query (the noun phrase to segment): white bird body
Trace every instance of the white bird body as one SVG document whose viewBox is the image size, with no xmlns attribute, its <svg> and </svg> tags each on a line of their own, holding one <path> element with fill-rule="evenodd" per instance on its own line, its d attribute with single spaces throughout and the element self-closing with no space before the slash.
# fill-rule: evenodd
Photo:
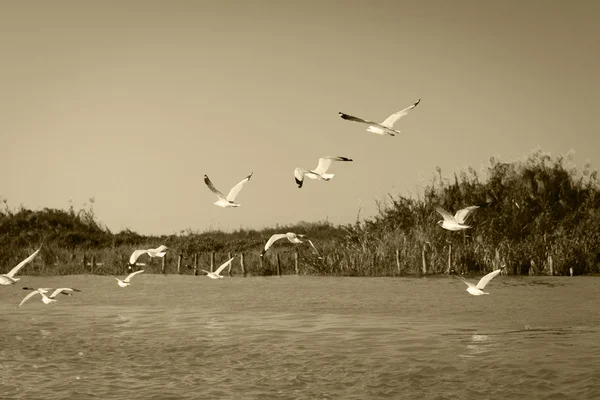
<svg viewBox="0 0 600 400">
<path fill-rule="evenodd" d="M 287 233 L 279 234 L 273 234 L 266 243 L 264 248 L 260 255 L 262 257 L 271 246 L 278 240 L 283 238 L 287 238 L 289 242 L 296 244 L 303 243 L 303 239 L 307 241 L 312 247 L 317 254 L 319 258 L 322 258 L 314 245 L 310 239 L 306 235 L 293 233 L 292 231 Z"/>
<path fill-rule="evenodd" d="M 212 204 L 225 208 L 229 208 L 238 207 L 242 204 L 235 203 L 235 199 L 243 187 L 252 177 L 253 173 L 249 175 L 233 187 L 230 191 L 226 197 L 218 190 L 216 188 L 210 180 L 207 175 L 204 175 L 204 181 L 208 188 L 217 196 L 218 200 Z"/>
<path fill-rule="evenodd" d="M 504 265 L 499 269 L 489 273 L 481 278 L 477 284 L 474 284 L 465 280 L 464 278 L 460 277 L 461 280 L 468 286 L 466 291 L 472 295 L 479 296 L 479 295 L 490 294 L 483 291 L 484 287 L 496 276 L 502 272 Z"/>
<path fill-rule="evenodd" d="M 444 219 L 437 222 L 442 228 L 452 231 L 457 231 L 466 229 L 471 228 L 471 226 L 464 224 L 469 215 L 480 206 L 471 206 L 458 210 L 454 216 L 453 216 L 440 206 L 436 205 L 434 208 Z"/>
<path fill-rule="evenodd" d="M 303 184 L 304 177 L 312 179 L 329 181 L 333 178 L 334 174 L 328 174 L 326 173 L 333 161 L 344 161 L 349 162 L 354 160 L 346 157 L 331 156 L 320 157 L 318 165 L 314 170 L 310 170 L 303 168 L 299 167 L 294 170 L 295 181 L 300 189 Z"/>
<path fill-rule="evenodd" d="M 20 280 L 20 278 L 15 278 L 14 275 L 24 266 L 33 260 L 42 248 L 40 247 L 33 253 L 8 272 L 9 273 L 0 275 L 0 285 L 9 285 L 14 284 Z"/>
<path fill-rule="evenodd" d="M 27 295 L 21 302 L 18 307 L 19 307 L 31 298 L 37 294 L 41 295 L 44 304 L 48 304 L 58 301 L 54 298 L 59 294 L 70 295 L 74 292 L 80 292 L 80 290 L 72 288 L 58 288 L 53 291 L 53 293 L 48 296 L 45 294 L 52 290 L 51 288 L 39 288 L 35 289 L 26 287 L 24 287 L 23 290 L 31 290 L 32 292 Z"/>
<path fill-rule="evenodd" d="M 220 279 L 224 278 L 220 273 L 230 264 L 235 257 L 232 257 L 227 261 L 220 266 L 216 271 L 212 272 L 205 270 L 202 269 L 201 271 L 206 272 L 208 277 L 212 279 Z"/>
<path fill-rule="evenodd" d="M 133 252 L 130 257 L 129 262 L 130 265 L 134 265 L 139 257 L 144 254 L 148 254 L 151 258 L 158 257 L 164 257 L 166 253 L 169 249 L 166 245 L 161 245 L 155 249 L 138 249 Z"/>
<path fill-rule="evenodd" d="M 393 127 L 397 121 L 418 105 L 420 101 L 420 99 L 412 105 L 391 115 L 387 118 L 381 123 L 366 120 L 343 113 L 339 112 L 340 118 L 347 120 L 361 123 L 369 125 L 366 131 L 380 135 L 394 136 L 397 134 L 401 133 L 401 131 L 393 129 Z"/>
<path fill-rule="evenodd" d="M 117 281 L 118 285 L 121 287 L 125 287 L 130 286 L 130 281 L 132 277 L 140 273 L 142 273 L 145 271 L 143 270 L 139 270 L 129 274 L 126 278 L 122 280 L 114 276 L 113 276 Z"/>
</svg>

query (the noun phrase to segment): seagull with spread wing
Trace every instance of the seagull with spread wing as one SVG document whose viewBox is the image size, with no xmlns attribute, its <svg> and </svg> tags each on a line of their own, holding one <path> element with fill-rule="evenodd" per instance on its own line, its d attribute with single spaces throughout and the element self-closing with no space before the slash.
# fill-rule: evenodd
<svg viewBox="0 0 600 400">
<path fill-rule="evenodd" d="M 229 265 L 230 265 L 235 256 L 234 256 L 220 266 L 216 271 L 212 272 L 202 269 L 201 271 L 205 272 L 209 278 L 214 279 L 220 279 L 224 278 L 220 273 Z"/>
<path fill-rule="evenodd" d="M 436 223 L 443 228 L 452 231 L 457 231 L 467 229 L 472 227 L 464 224 L 469 215 L 480 207 L 478 206 L 471 206 L 458 210 L 454 216 L 453 216 L 440 206 L 437 205 L 433 208 L 444 218 Z"/>
<path fill-rule="evenodd" d="M 226 197 L 218 190 L 215 187 L 206 174 L 204 177 L 204 181 L 207 186 L 218 198 L 218 199 L 214 204 L 220 207 L 227 208 L 235 207 L 239 207 L 241 204 L 234 202 L 239 193 L 243 187 L 252 177 L 253 173 L 252 173 L 246 177 L 232 188 Z"/>
<path fill-rule="evenodd" d="M 303 239 L 307 241 L 312 247 L 317 254 L 318 258 L 322 258 L 314 245 L 310 239 L 306 235 L 293 233 L 291 232 L 281 234 L 274 234 L 270 237 L 260 255 L 262 257 L 271 246 L 278 240 L 283 238 L 287 238 L 289 242 L 296 244 L 303 243 Z"/>
<path fill-rule="evenodd" d="M 343 113 L 339 112 L 340 117 L 343 119 L 355 122 L 357 122 L 369 125 L 370 126 L 365 130 L 379 135 L 385 135 L 394 136 L 397 134 L 401 133 L 401 131 L 393 129 L 394 124 L 402 117 L 408 114 L 408 112 L 414 108 L 420 103 L 420 99 L 412 105 L 389 116 L 386 120 L 381 123 L 366 120 Z"/>
<path fill-rule="evenodd" d="M 468 286 L 466 291 L 472 295 L 478 296 L 490 293 L 483 292 L 484 287 L 496 276 L 501 273 L 505 267 L 504 265 L 499 269 L 489 273 L 482 277 L 476 285 L 472 283 L 467 281 L 463 277 L 458 277 Z"/>
<path fill-rule="evenodd" d="M 114 276 L 113 276 L 117 281 L 118 285 L 121 287 L 125 287 L 130 286 L 130 281 L 132 277 L 136 275 L 144 272 L 144 270 L 139 270 L 129 274 L 124 280 L 122 280 Z"/>
<path fill-rule="evenodd" d="M 151 258 L 158 257 L 164 257 L 167 251 L 171 249 L 164 245 L 160 245 L 158 248 L 152 249 L 138 249 L 133 252 L 130 257 L 129 262 L 130 265 L 134 265 L 139 257 L 144 254 L 148 254 Z"/>
<path fill-rule="evenodd" d="M 59 294 L 70 295 L 74 292 L 81 292 L 80 290 L 72 288 L 57 288 L 48 296 L 45 294 L 52 290 L 51 288 L 37 288 L 37 289 L 25 287 L 24 286 L 23 290 L 31 290 L 32 292 L 27 295 L 21 302 L 17 307 L 19 307 L 27 301 L 36 294 L 40 294 L 42 296 L 42 300 L 44 304 L 48 304 L 58 301 L 54 298 Z"/>
<path fill-rule="evenodd" d="M 24 266 L 33 260 L 40 251 L 41 247 L 33 253 L 8 272 L 9 273 L 0 275 L 0 285 L 9 285 L 14 284 L 20 280 L 20 278 L 14 278 L 14 275 Z"/>
<path fill-rule="evenodd" d="M 320 157 L 318 165 L 314 170 L 310 170 L 299 167 L 294 170 L 295 181 L 300 189 L 303 184 L 304 177 L 307 177 L 311 179 L 323 180 L 328 181 L 335 175 L 326 173 L 329 168 L 334 161 L 344 161 L 349 162 L 354 160 L 346 157 L 331 156 Z"/>
</svg>

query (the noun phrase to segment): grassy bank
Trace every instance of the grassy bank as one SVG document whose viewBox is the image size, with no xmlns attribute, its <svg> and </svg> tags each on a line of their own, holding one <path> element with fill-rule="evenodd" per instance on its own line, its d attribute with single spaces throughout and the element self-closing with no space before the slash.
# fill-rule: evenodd
<svg viewBox="0 0 600 400">
<path fill-rule="evenodd" d="M 0 213 L 0 235 L 3 245 L 0 251 L 0 263 L 8 270 L 44 242 L 40 256 L 24 269 L 23 274 L 40 275 L 94 273 L 98 274 L 125 273 L 128 257 L 135 248 L 149 248 L 164 244 L 184 255 L 180 273 L 192 273 L 193 257 L 197 253 L 199 268 L 206 268 L 214 252 L 215 268 L 231 254 L 244 253 L 245 271 L 253 275 L 271 275 L 277 272 L 276 254 L 279 254 L 281 273 L 295 273 L 295 252 L 298 251 L 300 273 L 321 275 L 380 276 L 447 272 L 482 273 L 505 263 L 510 274 L 544 274 L 567 275 L 571 267 L 576 275 L 600 273 L 600 189 L 597 172 L 587 164 L 580 170 L 572 164 L 572 155 L 552 157 L 537 149 L 521 161 L 503 162 L 492 157 L 479 173 L 471 167 L 447 178 L 438 167 L 433 178 L 417 196 L 391 195 L 380 204 L 377 217 L 357 221 L 353 224 L 335 226 L 326 222 L 306 223 L 256 230 L 194 232 L 188 231 L 166 236 L 143 236 L 131 231 L 112 233 L 98 221 L 94 214 L 93 203 L 79 211 L 48 209 L 33 211 L 25 209 L 11 210 L 5 200 L 5 210 Z M 452 213 L 468 205 L 481 206 L 467 221 L 473 228 L 463 233 L 445 231 L 436 224 L 440 217 L 432 208 L 437 203 Z M 271 249 L 261 264 L 259 254 L 270 234 L 288 231 L 307 234 L 325 257 L 320 261 L 307 246 L 294 246 L 282 240 Z M 175 273 L 177 268 L 177 254 L 168 254 L 164 272 Z M 143 268 L 159 274 L 163 267 L 160 259 L 153 259 Z M 241 273 L 239 259 L 234 261 L 232 272 Z"/>
</svg>

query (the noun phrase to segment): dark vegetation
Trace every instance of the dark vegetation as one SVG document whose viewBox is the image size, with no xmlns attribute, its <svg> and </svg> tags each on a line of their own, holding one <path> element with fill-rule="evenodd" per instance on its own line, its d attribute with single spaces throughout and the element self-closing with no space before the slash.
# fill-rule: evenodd
<svg viewBox="0 0 600 400">
<path fill-rule="evenodd" d="M 380 202 L 378 216 L 347 225 L 335 226 L 327 222 L 302 222 L 289 226 L 278 226 L 258 231 L 244 229 L 228 233 L 217 231 L 201 232 L 183 231 L 178 234 L 158 236 L 144 236 L 128 230 L 113 234 L 96 219 L 92 203 L 78 211 L 50 209 L 33 211 L 21 208 L 12 211 L 4 199 L 5 209 L 0 214 L 0 262 L 5 273 L 43 243 L 42 253 L 21 272 L 26 275 L 98 273 L 125 273 L 129 256 L 135 248 L 151 248 L 164 244 L 184 255 L 181 273 L 192 273 L 185 265 L 193 262 L 192 254 L 199 254 L 199 268 L 206 268 L 211 252 L 215 253 L 215 267 L 225 260 L 228 254 L 244 253 L 246 272 L 255 275 L 275 274 L 275 255 L 280 254 L 282 273 L 294 273 L 294 251 L 300 251 L 300 274 L 367 276 L 388 276 L 408 274 L 457 272 L 484 273 L 505 263 L 510 274 L 549 274 L 551 263 L 555 275 L 566 275 L 572 267 L 574 274 L 594 274 L 600 271 L 600 189 L 597 172 L 587 163 L 581 171 L 572 166 L 572 155 L 552 157 L 536 149 L 526 159 L 513 162 L 502 162 L 492 157 L 479 175 L 472 167 L 457 173 L 450 179 L 444 178 L 440 169 L 419 195 L 412 197 L 397 195 Z M 466 222 L 474 228 L 462 232 L 447 232 L 435 223 L 442 218 L 432 208 L 437 203 L 452 213 L 468 205 L 481 206 Z M 307 245 L 292 245 L 283 239 L 274 245 L 261 264 L 258 255 L 270 235 L 289 231 L 308 235 L 325 257 L 320 261 Z M 139 259 L 149 264 L 143 268 L 151 272 L 161 272 L 161 259 Z M 167 255 L 166 273 L 175 273 L 177 254 Z M 239 262 L 234 262 L 233 273 L 239 273 Z M 97 263 L 89 266 L 92 255 Z"/>
</svg>

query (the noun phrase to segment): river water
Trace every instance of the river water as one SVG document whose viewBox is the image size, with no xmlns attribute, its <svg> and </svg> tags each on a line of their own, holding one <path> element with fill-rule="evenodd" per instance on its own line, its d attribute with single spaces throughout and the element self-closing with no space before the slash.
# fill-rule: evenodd
<svg viewBox="0 0 600 400">
<path fill-rule="evenodd" d="M 497 276 L 486 288 L 490 295 L 470 296 L 464 283 L 450 277 L 405 278 L 358 278 L 298 276 L 210 279 L 205 277 L 138 274 L 130 287 L 120 288 L 111 276 L 22 277 L 17 286 L 0 286 L 0 399 L 441 399 L 524 399 L 600 398 L 600 279 L 593 277 L 527 277 Z M 26 293 L 22 286 L 45 287 L 71 286 L 83 291 L 72 296 L 60 296 L 55 304 L 44 305 L 37 296 L 15 309 Z"/>
</svg>

